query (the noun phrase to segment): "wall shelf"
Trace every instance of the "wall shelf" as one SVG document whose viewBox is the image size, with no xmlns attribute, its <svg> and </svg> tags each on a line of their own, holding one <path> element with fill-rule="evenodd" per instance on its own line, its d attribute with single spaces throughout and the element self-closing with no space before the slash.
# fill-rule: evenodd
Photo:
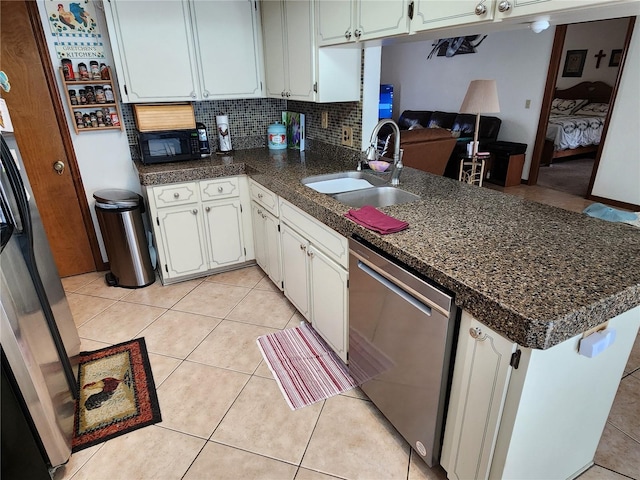
<svg viewBox="0 0 640 480">
<path fill-rule="evenodd" d="M 110 68 L 108 66 L 109 79 L 67 80 L 65 79 L 62 67 L 59 70 L 62 80 L 64 88 L 64 96 L 66 100 L 73 119 L 73 126 L 76 133 L 101 131 L 110 130 L 124 130 L 124 128 L 117 90 L 114 86 L 113 81 L 113 76 Z M 103 86 L 110 85 L 115 101 L 107 103 L 72 104 L 69 93 L 69 90 L 75 87 L 88 86 Z M 97 112 L 101 110 L 103 115 L 109 114 L 111 121 L 117 121 L 119 125 L 113 125 L 106 122 L 105 126 L 94 126 L 96 123 L 87 122 L 83 122 L 80 128 L 76 116 L 79 113 L 91 115 L 91 112 Z M 79 92 L 77 94 L 79 100 Z M 79 91 L 79 88 L 74 89 Z"/>
</svg>

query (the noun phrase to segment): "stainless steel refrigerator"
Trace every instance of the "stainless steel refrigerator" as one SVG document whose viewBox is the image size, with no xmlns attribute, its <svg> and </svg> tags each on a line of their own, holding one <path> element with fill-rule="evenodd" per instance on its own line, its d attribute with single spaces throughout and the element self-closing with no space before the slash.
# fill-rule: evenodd
<svg viewBox="0 0 640 480">
<path fill-rule="evenodd" d="M 70 458 L 75 406 L 77 370 L 80 341 L 21 158 L 19 149 L 13 133 L 2 131 L 2 167 L 0 171 L 0 336 L 2 356 L 2 478 L 42 478 L 38 474 L 29 472 L 41 463 L 49 474 Z M 30 458 L 25 458 L 28 443 L 35 445 Z"/>
</svg>

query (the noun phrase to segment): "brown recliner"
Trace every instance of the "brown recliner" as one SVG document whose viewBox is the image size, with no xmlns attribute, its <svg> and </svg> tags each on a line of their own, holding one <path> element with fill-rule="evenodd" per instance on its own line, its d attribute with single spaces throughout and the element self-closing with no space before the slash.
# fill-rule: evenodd
<svg viewBox="0 0 640 480">
<path fill-rule="evenodd" d="M 443 175 L 452 152 L 456 144 L 456 138 L 452 136 L 451 132 L 442 128 L 420 128 L 409 130 L 402 130 L 400 133 L 400 148 L 404 150 L 403 157 L 403 165 L 421 170 L 438 175 Z M 392 158 L 395 144 L 395 134 L 391 134 L 388 138 L 382 154 L 383 157 Z"/>
</svg>

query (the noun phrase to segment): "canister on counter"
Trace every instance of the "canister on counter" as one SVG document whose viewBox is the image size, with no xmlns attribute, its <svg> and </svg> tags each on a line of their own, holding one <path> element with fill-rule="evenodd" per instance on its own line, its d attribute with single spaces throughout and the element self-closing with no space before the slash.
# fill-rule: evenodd
<svg viewBox="0 0 640 480">
<path fill-rule="evenodd" d="M 287 148 L 286 128 L 282 123 L 276 122 L 268 126 L 267 133 L 267 141 L 269 149 L 278 150 Z"/>
<path fill-rule="evenodd" d="M 74 73 L 72 61 L 69 59 L 65 58 L 61 60 L 63 72 L 64 77 L 65 81 L 71 81 L 75 80 L 75 73 Z"/>
<path fill-rule="evenodd" d="M 69 98 L 71 105 L 78 105 L 78 99 L 76 94 L 76 90 L 72 89 L 69 89 L 71 90 L 68 90 Z"/>
</svg>

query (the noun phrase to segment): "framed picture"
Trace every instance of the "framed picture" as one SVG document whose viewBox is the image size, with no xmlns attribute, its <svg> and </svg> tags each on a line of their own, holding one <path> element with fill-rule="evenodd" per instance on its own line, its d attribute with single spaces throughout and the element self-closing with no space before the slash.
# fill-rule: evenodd
<svg viewBox="0 0 640 480">
<path fill-rule="evenodd" d="M 568 50 L 566 54 L 565 62 L 562 77 L 581 77 L 582 75 L 587 53 L 588 50 Z"/>
<path fill-rule="evenodd" d="M 613 50 L 612 50 L 609 62 L 609 67 L 616 67 L 620 65 L 620 61 L 622 52 L 622 49 L 615 49 Z"/>
</svg>

